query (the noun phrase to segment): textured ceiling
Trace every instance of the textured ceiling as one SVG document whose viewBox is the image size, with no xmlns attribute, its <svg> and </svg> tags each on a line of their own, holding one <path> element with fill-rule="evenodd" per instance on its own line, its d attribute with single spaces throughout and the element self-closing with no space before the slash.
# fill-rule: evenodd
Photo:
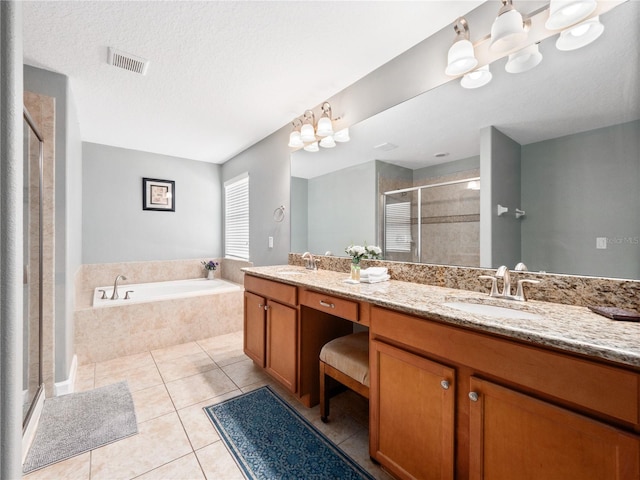
<svg viewBox="0 0 640 480">
<path fill-rule="evenodd" d="M 82 140 L 97 143 L 217 163 L 222 163 L 285 125 L 308 108 L 314 107 L 482 3 L 469 1 L 355 1 L 292 1 L 286 2 L 264 1 L 70 1 L 23 2 L 25 64 L 67 75 L 78 112 Z M 144 77 L 106 64 L 108 46 L 151 60 L 148 72 Z"/>
</svg>

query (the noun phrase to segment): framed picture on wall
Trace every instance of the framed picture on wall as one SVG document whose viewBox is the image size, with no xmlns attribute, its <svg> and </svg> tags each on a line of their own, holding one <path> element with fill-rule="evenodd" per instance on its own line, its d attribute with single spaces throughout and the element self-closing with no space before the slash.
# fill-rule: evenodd
<svg viewBox="0 0 640 480">
<path fill-rule="evenodd" d="M 146 178 L 143 178 L 142 190 L 143 196 L 143 210 L 166 211 L 175 212 L 175 181 Z"/>
</svg>

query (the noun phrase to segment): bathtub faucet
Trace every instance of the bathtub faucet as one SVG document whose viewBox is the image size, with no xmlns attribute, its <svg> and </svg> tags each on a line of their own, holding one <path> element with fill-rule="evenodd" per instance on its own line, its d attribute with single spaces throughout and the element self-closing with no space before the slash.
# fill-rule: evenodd
<svg viewBox="0 0 640 480">
<path fill-rule="evenodd" d="M 126 276 L 122 275 L 118 275 L 115 279 L 113 292 L 111 298 L 111 300 L 116 300 L 119 298 L 117 290 L 118 286 L 118 282 L 120 279 L 125 280 L 127 280 Z"/>
</svg>

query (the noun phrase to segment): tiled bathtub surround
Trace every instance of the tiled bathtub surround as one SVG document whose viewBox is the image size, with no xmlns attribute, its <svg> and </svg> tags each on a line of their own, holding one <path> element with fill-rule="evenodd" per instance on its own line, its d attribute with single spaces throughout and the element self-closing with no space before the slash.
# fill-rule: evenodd
<svg viewBox="0 0 640 480">
<path fill-rule="evenodd" d="M 198 340 L 237 331 L 242 329 L 243 290 L 230 292 L 105 308 L 92 308 L 91 303 L 95 287 L 112 285 L 116 275 L 123 274 L 128 278 L 119 284 L 146 283 L 203 277 L 205 273 L 199 260 L 186 260 L 120 263 L 93 265 L 84 265 L 78 275 L 76 284 L 78 304 L 74 313 L 75 325 L 75 348 L 79 365 L 112 359 L 120 356 L 129 355 L 186 342 Z M 216 272 L 216 277 L 242 284 L 241 267 L 250 266 L 250 262 L 239 262 L 217 259 L 222 265 Z"/>
<path fill-rule="evenodd" d="M 543 274 L 532 272 L 511 272 L 514 289 L 518 278 L 523 278 L 539 280 L 540 284 L 533 286 L 524 286 L 529 299 L 576 306 L 612 306 L 640 311 L 640 281 L 619 279 L 553 274 Z M 362 260 L 362 269 L 371 266 L 386 266 L 392 279 L 428 285 L 487 293 L 490 291 L 490 282 L 477 278 L 481 275 L 494 275 L 495 270 L 479 268 L 371 260 Z M 340 272 L 350 272 L 350 259 L 345 257 L 317 256 L 320 260 L 320 268 Z M 290 265 L 305 266 L 300 254 L 290 253 L 288 261 Z"/>
</svg>

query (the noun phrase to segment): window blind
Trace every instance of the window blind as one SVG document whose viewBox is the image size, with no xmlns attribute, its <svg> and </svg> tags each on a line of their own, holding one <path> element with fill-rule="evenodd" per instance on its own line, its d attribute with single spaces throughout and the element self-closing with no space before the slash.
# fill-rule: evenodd
<svg viewBox="0 0 640 480">
<path fill-rule="evenodd" d="M 385 214 L 386 219 L 385 250 L 391 252 L 410 252 L 411 248 L 411 202 L 400 202 L 386 205 Z"/>
<path fill-rule="evenodd" d="M 231 257 L 245 260 L 249 260 L 249 178 L 246 174 L 239 178 L 237 177 L 225 183 L 224 187 L 225 229 L 225 257 Z"/>
</svg>

